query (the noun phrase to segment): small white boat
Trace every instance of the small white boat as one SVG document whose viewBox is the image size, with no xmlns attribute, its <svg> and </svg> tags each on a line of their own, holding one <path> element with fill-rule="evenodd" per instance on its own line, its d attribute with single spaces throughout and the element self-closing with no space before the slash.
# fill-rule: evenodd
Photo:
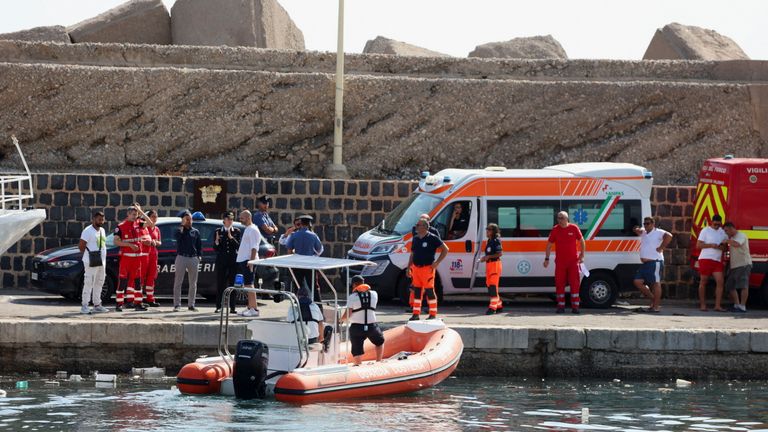
<svg viewBox="0 0 768 432">
<path fill-rule="evenodd" d="M 0 175 L 0 256 L 33 228 L 46 219 L 46 213 L 44 209 L 28 209 L 24 207 L 24 201 L 34 197 L 32 178 L 27 164 L 16 138 L 11 136 L 23 164 L 26 174 L 6 174 Z"/>
</svg>

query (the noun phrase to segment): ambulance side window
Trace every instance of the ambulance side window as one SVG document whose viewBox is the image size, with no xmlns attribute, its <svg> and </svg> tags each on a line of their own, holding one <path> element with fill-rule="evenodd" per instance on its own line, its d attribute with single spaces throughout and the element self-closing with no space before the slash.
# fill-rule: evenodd
<svg viewBox="0 0 768 432">
<path fill-rule="evenodd" d="M 562 207 L 569 214 L 570 222 L 578 225 L 583 234 L 587 235 L 596 225 L 600 227 L 596 237 L 611 237 L 634 236 L 633 229 L 642 219 L 640 200 L 619 200 L 612 209 L 603 200 L 574 200 L 572 201 L 564 201 Z M 606 218 L 601 217 L 609 211 Z"/>
<path fill-rule="evenodd" d="M 446 206 L 433 220 L 433 225 L 438 231 L 443 240 L 457 240 L 463 238 L 469 230 L 469 224 L 472 210 L 471 201 L 456 201 Z"/>
<path fill-rule="evenodd" d="M 498 224 L 500 228 L 502 237 L 510 238 L 539 238 L 548 236 L 554 223 L 559 201 L 488 201 L 488 222 Z"/>
</svg>

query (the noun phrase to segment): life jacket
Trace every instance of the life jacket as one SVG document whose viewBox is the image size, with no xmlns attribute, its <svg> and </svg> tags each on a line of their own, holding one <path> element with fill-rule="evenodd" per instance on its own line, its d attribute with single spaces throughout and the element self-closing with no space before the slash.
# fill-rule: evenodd
<svg viewBox="0 0 768 432">
<path fill-rule="evenodd" d="M 361 308 L 352 309 L 352 314 L 360 311 L 364 311 L 364 330 L 367 330 L 368 322 L 368 316 L 367 311 L 370 310 L 376 311 L 376 307 L 371 307 L 371 295 L 370 286 L 366 284 L 361 284 L 354 288 L 354 291 L 357 293 L 360 300 Z"/>
<path fill-rule="evenodd" d="M 306 323 L 311 322 L 319 323 L 320 322 L 312 317 L 311 307 L 312 302 L 311 298 L 303 297 L 299 298 L 299 302 L 300 310 L 301 320 Z"/>
</svg>

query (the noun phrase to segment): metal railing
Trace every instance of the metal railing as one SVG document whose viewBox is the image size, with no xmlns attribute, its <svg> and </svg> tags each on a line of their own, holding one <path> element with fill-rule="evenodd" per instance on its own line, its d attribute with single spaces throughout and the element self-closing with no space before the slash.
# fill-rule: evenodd
<svg viewBox="0 0 768 432">
<path fill-rule="evenodd" d="M 16 137 L 12 136 L 12 140 L 17 150 L 26 171 L 26 175 L 22 174 L 0 176 L 0 209 L 4 210 L 12 208 L 16 208 L 20 210 L 24 210 L 23 201 L 34 197 L 31 174 Z M 6 185 L 15 185 L 15 190 L 8 191 Z M 24 193 L 25 189 L 29 189 L 29 193 Z M 26 181 L 28 186 L 23 185 Z"/>
</svg>

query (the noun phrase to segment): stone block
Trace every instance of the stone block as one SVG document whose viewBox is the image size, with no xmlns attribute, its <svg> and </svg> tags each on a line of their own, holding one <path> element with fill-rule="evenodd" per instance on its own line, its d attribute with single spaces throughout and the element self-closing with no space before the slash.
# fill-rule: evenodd
<svg viewBox="0 0 768 432">
<path fill-rule="evenodd" d="M 528 349 L 528 328 L 510 328 L 488 327 L 475 327 L 475 348 L 480 349 Z"/>
<path fill-rule="evenodd" d="M 171 9 L 172 23 L 172 37 L 174 45 L 235 46 L 244 46 L 264 48 L 304 50 L 304 35 L 291 19 L 286 10 L 275 0 L 219 0 L 215 2 L 208 0 L 177 0 Z"/>
<path fill-rule="evenodd" d="M 15 342 L 21 344 L 51 343 L 52 344 L 87 344 L 91 343 L 92 323 L 53 321 L 38 322 L 32 321 L 25 321 L 16 323 L 16 329 Z"/>
<path fill-rule="evenodd" d="M 219 323 L 183 323 L 183 336 L 182 340 L 184 346 L 194 346 L 217 347 L 219 342 Z M 246 338 L 246 328 L 245 324 L 238 324 L 229 326 L 229 340 L 230 344 L 235 343 L 239 340 Z"/>
<path fill-rule="evenodd" d="M 677 60 L 744 60 L 749 58 L 739 46 L 731 39 L 712 30 L 693 26 L 688 26 L 677 23 L 671 23 L 662 28 L 657 30 L 643 57 L 644 60 L 670 59 Z"/>
<path fill-rule="evenodd" d="M 658 351 L 664 350 L 665 346 L 665 330 L 636 330 L 637 338 L 637 347 L 639 350 Z"/>
<path fill-rule="evenodd" d="M 736 351 L 741 352 L 746 352 L 750 351 L 750 332 L 746 331 L 717 331 L 717 351 L 724 352 Z"/>
<path fill-rule="evenodd" d="M 119 43 L 152 44 L 166 45 L 171 44 L 171 20 L 167 9 L 161 0 L 131 0 L 97 16 L 81 22 L 72 26 L 68 29 L 72 42 Z"/>
<path fill-rule="evenodd" d="M 601 350 L 605 350 L 611 348 L 611 343 L 612 337 L 610 329 L 585 329 L 586 340 L 586 344 L 587 348 Z"/>
<path fill-rule="evenodd" d="M 452 326 L 451 328 L 457 332 L 460 336 L 464 345 L 464 349 L 470 349 L 475 348 L 475 327 L 462 327 Z"/>
<path fill-rule="evenodd" d="M 768 331 L 752 331 L 750 335 L 750 351 L 755 352 L 763 353 L 768 352 Z M 0 335 L 0 340 L 2 340 L 2 335 Z M 0 329 L 2 328 L 0 323 Z"/>
<path fill-rule="evenodd" d="M 70 37 L 65 27 L 61 26 L 45 26 L 43 27 L 37 27 L 25 30 L 9 33 L 0 34 L 0 40 L 15 40 L 33 42 L 48 42 L 71 43 Z"/>
<path fill-rule="evenodd" d="M 564 328 L 556 330 L 556 349 L 583 349 L 587 343 L 587 337 L 584 329 L 576 328 Z"/>
<path fill-rule="evenodd" d="M 522 37 L 503 42 L 494 42 L 478 45 L 473 51 L 469 53 L 469 57 L 490 58 L 507 58 L 530 59 L 568 59 L 567 54 L 559 42 L 550 35 L 542 36 Z"/>
<path fill-rule="evenodd" d="M 0 321 L 0 344 L 11 344 L 16 342 L 16 330 L 18 323 L 17 321 Z"/>
<path fill-rule="evenodd" d="M 717 348 L 717 331 L 694 331 L 694 350 L 701 351 L 715 351 Z"/>
<path fill-rule="evenodd" d="M 420 57 L 450 57 L 449 55 L 430 50 L 403 42 L 391 39 L 381 36 L 375 38 L 366 42 L 363 53 L 372 54 L 383 54 Z"/>
<path fill-rule="evenodd" d="M 92 323 L 93 327 L 92 334 L 92 342 L 94 345 L 103 344 L 179 344 L 182 340 L 182 326 L 180 323 L 162 322 L 147 323 L 132 321 L 107 321 L 105 322 L 96 322 Z"/>
<path fill-rule="evenodd" d="M 624 350 L 631 350 L 637 348 L 637 334 L 635 330 L 621 330 L 599 329 L 586 329 L 587 348 L 601 350 L 613 350 L 617 349 Z"/>
</svg>

